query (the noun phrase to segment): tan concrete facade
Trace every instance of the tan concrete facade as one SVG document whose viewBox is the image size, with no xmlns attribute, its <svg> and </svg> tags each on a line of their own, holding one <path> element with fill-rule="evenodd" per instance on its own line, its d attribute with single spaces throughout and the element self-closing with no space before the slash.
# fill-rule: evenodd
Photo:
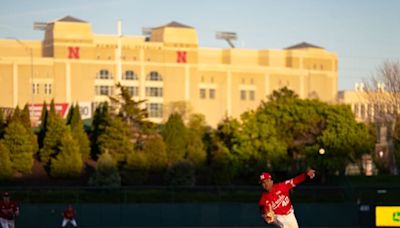
<svg viewBox="0 0 400 228">
<path fill-rule="evenodd" d="M 116 93 L 115 84 L 119 82 L 123 85 L 129 87 L 135 99 L 147 99 L 146 104 L 150 112 L 150 120 L 157 122 L 165 121 L 169 114 L 167 108 L 171 103 L 185 101 L 191 108 L 192 112 L 204 114 L 208 124 L 214 126 L 225 116 L 237 117 L 245 111 L 256 108 L 272 91 L 285 86 L 295 91 L 302 98 L 317 98 L 327 102 L 335 102 L 337 91 L 337 73 L 338 63 L 336 54 L 319 47 L 305 43 L 280 50 L 219 49 L 198 47 L 197 31 L 193 28 L 174 22 L 161 27 L 153 28 L 149 37 L 117 34 L 105 35 L 93 34 L 90 23 L 70 17 L 66 17 L 47 24 L 44 40 L 33 41 L 25 40 L 0 40 L 0 107 L 12 108 L 17 105 L 22 106 L 27 103 L 41 104 L 45 99 L 48 103 L 53 97 L 56 103 L 64 103 L 81 102 L 89 105 L 108 100 L 108 96 Z"/>
<path fill-rule="evenodd" d="M 363 83 L 356 83 L 354 90 L 343 91 L 339 91 L 338 96 L 338 103 L 351 105 L 350 106 L 354 114 L 357 121 L 362 122 L 376 122 L 378 119 L 378 122 L 384 120 L 381 118 L 393 118 L 388 116 L 397 115 L 400 113 L 400 108 L 398 104 L 398 95 L 385 91 L 383 83 L 378 83 L 376 90 L 367 92 L 365 88 Z"/>
</svg>

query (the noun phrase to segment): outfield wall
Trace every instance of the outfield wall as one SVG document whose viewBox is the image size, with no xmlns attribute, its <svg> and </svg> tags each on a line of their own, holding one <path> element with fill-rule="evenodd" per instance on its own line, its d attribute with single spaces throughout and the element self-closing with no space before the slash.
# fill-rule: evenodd
<svg viewBox="0 0 400 228">
<path fill-rule="evenodd" d="M 196 203 L 154 204 L 145 203 L 139 204 L 84 204 L 74 205 L 77 211 L 77 220 L 79 227 L 182 227 L 258 227 L 265 226 L 259 214 L 259 210 L 256 201 L 254 204 L 244 203 L 232 203 L 194 204 Z M 317 204 L 313 203 L 303 204 L 295 204 L 295 211 L 300 227 L 369 227 L 373 226 L 373 207 L 368 210 L 360 211 L 360 205 L 352 203 L 331 203 Z M 50 228 L 59 227 L 61 223 L 63 210 L 68 205 L 52 204 L 23 204 L 21 207 L 21 214 L 17 221 L 16 228 Z"/>
</svg>

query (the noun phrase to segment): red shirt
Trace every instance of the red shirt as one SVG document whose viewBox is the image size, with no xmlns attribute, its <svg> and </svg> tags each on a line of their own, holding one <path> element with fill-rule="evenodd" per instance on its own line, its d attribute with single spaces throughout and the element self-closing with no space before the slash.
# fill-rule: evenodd
<svg viewBox="0 0 400 228">
<path fill-rule="evenodd" d="M 0 217 L 9 220 L 13 220 L 15 217 L 19 212 L 19 208 L 16 202 L 12 201 L 10 201 L 7 203 L 3 201 L 1 201 L 0 204 Z"/>
<path fill-rule="evenodd" d="M 69 219 L 73 219 L 75 215 L 75 210 L 72 208 L 67 208 L 64 212 L 64 218 Z"/>
<path fill-rule="evenodd" d="M 285 215 L 289 213 L 293 209 L 291 201 L 289 195 L 289 190 L 296 186 L 298 184 L 302 182 L 306 179 L 306 174 L 304 173 L 287 181 L 275 184 L 272 186 L 272 190 L 270 192 L 264 191 L 261 197 L 259 202 L 259 206 L 265 210 L 261 213 L 266 213 L 266 212 L 271 204 L 274 212 L 278 215 Z"/>
</svg>

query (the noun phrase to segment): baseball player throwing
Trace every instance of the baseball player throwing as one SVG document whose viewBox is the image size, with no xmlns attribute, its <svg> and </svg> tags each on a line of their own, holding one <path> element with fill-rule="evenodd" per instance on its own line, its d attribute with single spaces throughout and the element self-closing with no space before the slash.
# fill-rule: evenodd
<svg viewBox="0 0 400 228">
<path fill-rule="evenodd" d="M 304 181 L 307 177 L 311 179 L 315 177 L 315 170 L 309 168 L 307 171 L 293 178 L 280 183 L 274 184 L 271 176 L 268 172 L 263 172 L 260 176 L 259 181 L 262 186 L 264 190 L 259 202 L 260 211 L 265 222 L 269 224 L 275 224 L 281 228 L 298 228 L 298 224 L 296 218 L 294 214 L 294 210 L 289 196 L 289 190 Z"/>
</svg>

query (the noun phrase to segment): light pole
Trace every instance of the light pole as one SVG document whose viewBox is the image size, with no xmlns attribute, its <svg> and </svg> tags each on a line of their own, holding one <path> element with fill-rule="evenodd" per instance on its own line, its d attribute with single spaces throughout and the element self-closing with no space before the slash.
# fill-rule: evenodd
<svg viewBox="0 0 400 228">
<path fill-rule="evenodd" d="M 24 43 L 17 38 L 15 37 L 9 37 L 9 39 L 13 39 L 14 40 L 23 47 L 28 54 L 29 54 L 30 60 L 30 69 L 31 83 L 30 87 L 31 91 L 31 103 L 30 114 L 31 118 L 33 117 L 34 113 L 34 91 L 33 74 L 33 49 L 30 47 L 29 47 Z"/>
<path fill-rule="evenodd" d="M 324 184 L 325 182 L 325 163 L 324 158 L 325 152 L 326 152 L 324 148 L 320 148 L 318 152 L 319 153 L 321 169 L 322 169 L 321 172 L 322 173 L 321 178 L 321 183 Z"/>
</svg>

